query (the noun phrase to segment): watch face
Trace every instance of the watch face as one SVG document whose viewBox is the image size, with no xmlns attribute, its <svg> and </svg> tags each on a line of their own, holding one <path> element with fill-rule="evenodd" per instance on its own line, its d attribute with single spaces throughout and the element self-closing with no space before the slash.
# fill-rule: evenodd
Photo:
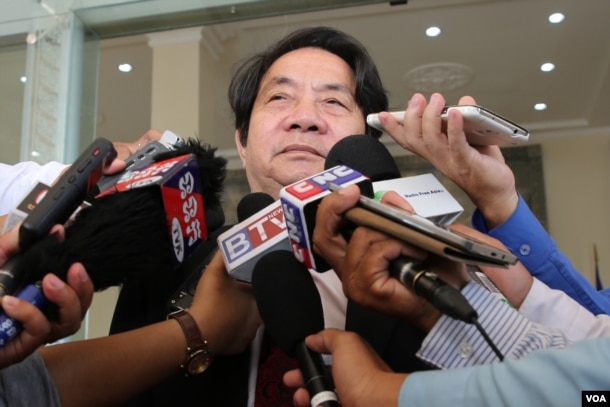
<svg viewBox="0 0 610 407">
<path fill-rule="evenodd" d="M 196 375 L 201 373 L 205 371 L 212 362 L 212 358 L 210 353 L 205 349 L 200 349 L 191 354 L 188 364 L 188 373 L 192 375 Z"/>
</svg>

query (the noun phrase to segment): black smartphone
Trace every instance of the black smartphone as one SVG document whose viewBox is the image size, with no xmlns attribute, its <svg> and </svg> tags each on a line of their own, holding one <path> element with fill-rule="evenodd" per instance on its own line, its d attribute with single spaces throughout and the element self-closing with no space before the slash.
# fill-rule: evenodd
<svg viewBox="0 0 610 407">
<path fill-rule="evenodd" d="M 376 229 L 436 254 L 447 257 L 453 260 L 470 263 L 504 267 L 515 264 L 519 258 L 513 254 L 456 232 L 445 226 L 437 224 L 421 216 L 396 209 L 390 206 L 365 196 L 361 195 L 357 207 L 353 208 L 346 212 L 347 219 L 358 225 L 366 226 Z M 331 191 L 340 190 L 341 186 L 332 183 L 328 185 Z"/>
</svg>

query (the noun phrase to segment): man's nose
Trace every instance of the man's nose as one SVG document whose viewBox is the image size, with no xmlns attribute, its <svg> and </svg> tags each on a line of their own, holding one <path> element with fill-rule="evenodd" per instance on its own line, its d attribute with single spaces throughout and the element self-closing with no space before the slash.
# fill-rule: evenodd
<svg viewBox="0 0 610 407">
<path fill-rule="evenodd" d="M 302 132 L 324 132 L 326 127 L 325 122 L 319 110 L 314 104 L 308 103 L 299 103 L 290 114 L 288 121 L 290 130 L 298 130 Z"/>
</svg>

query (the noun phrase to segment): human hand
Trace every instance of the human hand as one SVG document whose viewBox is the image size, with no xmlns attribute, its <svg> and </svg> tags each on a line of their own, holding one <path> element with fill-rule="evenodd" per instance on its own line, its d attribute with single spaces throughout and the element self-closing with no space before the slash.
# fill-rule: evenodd
<svg viewBox="0 0 610 407">
<path fill-rule="evenodd" d="M 506 164 L 499 146 L 471 146 L 467 143 L 463 128 L 463 118 L 459 112 L 450 109 L 446 134 L 442 132 L 441 112 L 445 105 L 445 99 L 438 92 L 432 95 L 428 103 L 423 95 L 415 93 L 408 103 L 402 125 L 388 113 L 380 113 L 379 118 L 385 130 L 402 147 L 426 159 L 436 168 L 462 188 L 482 213 L 490 229 L 504 222 L 516 209 L 518 201 L 514 175 Z M 460 105 L 477 104 L 472 97 L 466 96 L 458 100 Z"/>
<path fill-rule="evenodd" d="M 3 312 L 12 319 L 21 323 L 22 330 L 0 349 L 0 367 L 4 367 L 22 360 L 42 345 L 59 339 L 74 333 L 80 328 L 82 319 L 90 305 L 92 300 L 94 288 L 83 266 L 79 263 L 75 263 L 69 269 L 67 275 L 67 284 L 52 274 L 48 274 L 43 278 L 41 286 L 46 299 L 57 306 L 57 318 L 52 321 L 48 320 L 41 310 L 28 302 L 12 296 L 4 296 L 1 300 Z M 17 252 L 18 244 L 18 230 L 15 228 L 0 237 L 0 265 L 4 263 L 10 256 Z M 56 225 L 50 233 L 57 233 L 63 239 L 64 228 Z"/>
<path fill-rule="evenodd" d="M 134 141 L 130 142 L 113 142 L 113 146 L 117 152 L 117 158 L 123 160 L 124 160 L 132 155 L 148 144 L 154 141 L 158 141 L 161 137 L 163 133 L 158 130 L 154 129 L 150 129 L 140 137 Z"/>
<path fill-rule="evenodd" d="M 340 231 L 345 223 L 343 215 L 346 211 L 356 205 L 360 191 L 355 185 L 343 189 L 324 198 L 318 209 L 313 238 L 313 249 L 328 261 L 342 281 L 344 291 L 347 297 L 362 305 L 403 320 L 426 331 L 434 325 L 440 316 L 440 312 L 429 303 L 390 275 L 388 270 L 391 261 L 400 256 L 405 256 L 420 262 L 426 262 L 427 270 L 437 273 L 442 279 L 460 289 L 466 282 L 467 278 L 465 266 L 431 254 L 400 240 L 392 238 L 380 232 L 364 227 L 356 227 L 348 244 Z M 382 200 L 398 202 L 399 195 L 386 193 Z"/>
<path fill-rule="evenodd" d="M 235 280 L 228 275 L 221 254 L 217 253 L 203 273 L 199 281 L 193 301 L 189 311 L 195 319 L 204 337 L 209 341 L 210 347 L 215 354 L 236 354 L 242 352 L 251 342 L 254 338 L 258 328 L 262 323 L 250 284 Z"/>
<path fill-rule="evenodd" d="M 314 351 L 325 354 L 331 354 L 333 362 L 332 367 L 333 380 L 342 405 L 351 407 L 397 405 L 400 389 L 408 374 L 398 374 L 393 372 L 361 337 L 354 333 L 332 329 L 326 329 L 317 334 L 309 336 L 305 339 L 306 345 Z M 310 396 L 304 385 L 301 372 L 297 369 L 286 372 L 284 376 L 284 382 L 288 387 L 297 388 L 293 399 L 296 406 L 303 407 L 308 407 L 310 402 Z"/>
<path fill-rule="evenodd" d="M 515 308 L 519 309 L 529 292 L 533 284 L 533 277 L 521 262 L 518 262 L 514 265 L 508 266 L 508 269 L 481 265 L 477 266 L 496 286 L 506 298 Z M 497 239 L 461 224 L 454 224 L 449 227 L 461 234 L 468 236 L 480 242 L 485 243 L 503 250 L 508 251 L 505 245 Z"/>
</svg>

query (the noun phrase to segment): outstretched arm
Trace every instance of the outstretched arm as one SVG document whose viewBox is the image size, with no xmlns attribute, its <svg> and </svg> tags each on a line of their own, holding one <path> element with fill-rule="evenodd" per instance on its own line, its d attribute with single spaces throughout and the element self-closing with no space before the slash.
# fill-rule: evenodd
<svg viewBox="0 0 610 407">
<path fill-rule="evenodd" d="M 148 388 L 178 371 L 186 350 L 185 336 L 177 321 L 171 319 L 138 329 L 101 338 L 79 341 L 42 348 L 40 352 L 55 383 L 63 406 L 100 406 L 120 403 Z M 203 338 L 207 339 L 213 353 L 217 355 L 236 354 L 244 350 L 253 339 L 260 323 L 260 319 L 250 286 L 232 279 L 227 273 L 219 253 L 208 266 L 199 282 L 193 303 L 189 311 L 197 323 Z"/>
</svg>

